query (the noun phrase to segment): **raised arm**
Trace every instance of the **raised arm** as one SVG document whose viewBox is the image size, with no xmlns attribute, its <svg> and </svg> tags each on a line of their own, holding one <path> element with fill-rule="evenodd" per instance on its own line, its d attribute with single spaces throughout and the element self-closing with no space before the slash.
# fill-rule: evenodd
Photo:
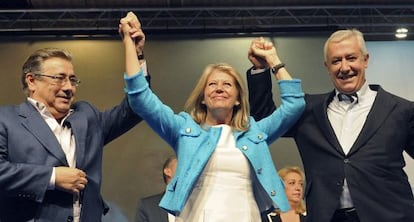
<svg viewBox="0 0 414 222">
<path fill-rule="evenodd" d="M 277 79 L 291 79 L 289 74 L 282 64 L 275 48 L 271 42 L 267 41 L 262 37 L 252 40 L 248 53 L 248 58 L 254 66 L 246 72 L 249 91 L 249 101 L 251 114 L 257 121 L 271 114 L 276 108 L 276 106 L 273 100 L 271 75 L 268 74 L 272 69 L 276 71 L 275 75 Z"/>
<path fill-rule="evenodd" d="M 141 25 L 137 17 L 134 13 L 130 12 L 124 17 L 120 20 L 119 31 L 122 37 L 125 48 L 125 59 L 126 63 L 125 65 L 126 69 L 125 71 L 127 76 L 131 76 L 137 74 L 141 67 L 138 58 L 137 52 L 142 54 L 143 45 L 145 41 L 145 36 L 141 28 Z"/>
<path fill-rule="evenodd" d="M 257 41 L 253 41 L 249 51 L 256 57 L 266 62 L 266 67 L 270 67 L 270 73 L 274 74 L 278 82 L 281 100 L 281 106 L 275 110 L 275 106 L 271 97 L 268 97 L 265 105 L 269 105 L 269 107 L 263 107 L 269 111 L 273 109 L 273 112 L 269 113 L 265 116 L 261 116 L 261 120 L 257 124 L 269 135 L 268 142 L 272 142 L 277 138 L 281 136 L 295 124 L 303 112 L 305 105 L 304 94 L 301 88 L 301 81 L 297 79 L 293 79 L 281 61 L 279 57 L 276 49 L 272 42 L 264 40 L 262 37 Z M 262 85 L 257 85 L 258 88 L 267 95 L 271 94 L 272 87 L 271 86 L 271 78 L 267 76 L 267 83 L 263 83 L 269 87 L 264 90 Z M 271 76 L 267 73 L 264 73 L 268 76 Z M 256 98 L 259 100 L 262 98 Z M 268 118 L 263 118 L 268 116 Z"/>
</svg>

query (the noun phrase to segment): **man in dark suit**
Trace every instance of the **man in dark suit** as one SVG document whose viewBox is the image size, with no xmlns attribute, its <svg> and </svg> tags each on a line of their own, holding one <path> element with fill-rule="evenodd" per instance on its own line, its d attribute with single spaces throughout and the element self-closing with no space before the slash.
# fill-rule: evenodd
<svg viewBox="0 0 414 222">
<path fill-rule="evenodd" d="M 368 66 L 369 55 L 366 48 L 362 33 L 354 29 L 337 31 L 325 42 L 325 64 L 335 89 L 329 93 L 314 95 L 306 95 L 306 111 L 287 135 L 295 138 L 305 169 L 307 185 L 305 195 L 307 203 L 307 222 L 340 222 L 344 221 L 379 222 L 403 222 L 414 221 L 414 199 L 407 176 L 403 169 L 404 165 L 403 150 L 414 158 L 414 103 L 387 92 L 378 85 L 368 85 L 365 76 L 365 70 Z M 267 51 L 259 37 L 252 43 L 248 57 L 255 67 L 247 72 L 252 116 L 258 119 L 265 117 L 276 108 L 272 99 L 271 84 L 271 77 L 268 72 L 258 73 L 260 69 L 266 70 L 258 52 Z"/>
<path fill-rule="evenodd" d="M 168 213 L 164 210 L 158 206 L 165 192 L 162 193 L 142 198 L 139 202 L 135 222 L 173 222 L 174 216 Z M 163 178 L 166 185 L 170 182 L 174 175 L 177 163 L 177 158 L 174 156 L 168 158 L 165 162 L 163 166 Z"/>
<path fill-rule="evenodd" d="M 134 113 L 130 108 L 126 98 L 118 105 L 106 111 L 102 112 L 87 102 L 74 102 L 77 86 L 81 83 L 75 74 L 70 53 L 64 50 L 51 48 L 36 50 L 25 62 L 21 79 L 23 87 L 27 95 L 27 100 L 20 105 L 0 107 L 0 221 L 5 222 L 38 221 L 38 222 L 65 221 L 98 222 L 107 208 L 100 194 L 101 183 L 103 146 L 126 132 L 140 122 L 141 118 Z M 144 42 L 137 42 L 137 51 L 142 49 Z"/>
</svg>

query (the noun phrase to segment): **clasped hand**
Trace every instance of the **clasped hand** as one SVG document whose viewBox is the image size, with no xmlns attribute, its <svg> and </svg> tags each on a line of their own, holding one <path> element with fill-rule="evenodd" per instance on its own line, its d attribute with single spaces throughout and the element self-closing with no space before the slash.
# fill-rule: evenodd
<svg viewBox="0 0 414 222">
<path fill-rule="evenodd" d="M 55 183 L 55 188 L 66 192 L 73 193 L 77 194 L 85 188 L 88 182 L 86 173 L 80 169 L 67 167 L 56 167 L 55 170 L 55 176 L 56 174 Z"/>
<path fill-rule="evenodd" d="M 271 67 L 275 65 L 280 63 L 280 60 L 275 47 L 274 46 L 272 42 L 266 40 L 262 37 L 260 37 L 252 40 L 250 47 L 248 51 L 248 57 L 249 59 L 256 69 L 262 69 L 266 67 Z"/>
<path fill-rule="evenodd" d="M 142 54 L 145 42 L 145 35 L 141 28 L 141 24 L 136 15 L 132 12 L 128 12 L 126 16 L 120 19 L 120 22 L 118 31 L 124 41 L 129 39 L 125 38 L 130 38 L 134 40 L 135 42 L 136 49 L 138 54 Z"/>
</svg>

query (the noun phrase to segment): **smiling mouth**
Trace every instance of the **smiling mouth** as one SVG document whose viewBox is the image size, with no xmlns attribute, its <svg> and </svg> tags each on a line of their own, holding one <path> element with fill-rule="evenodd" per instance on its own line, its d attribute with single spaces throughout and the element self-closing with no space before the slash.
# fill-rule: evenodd
<svg viewBox="0 0 414 222">
<path fill-rule="evenodd" d="M 350 74 L 342 75 L 344 74 L 339 74 L 337 77 L 342 80 L 344 80 L 352 78 L 357 76 L 357 74 Z"/>
<path fill-rule="evenodd" d="M 59 96 L 57 97 L 65 100 L 68 100 L 68 102 L 71 98 L 72 97 Z"/>
</svg>

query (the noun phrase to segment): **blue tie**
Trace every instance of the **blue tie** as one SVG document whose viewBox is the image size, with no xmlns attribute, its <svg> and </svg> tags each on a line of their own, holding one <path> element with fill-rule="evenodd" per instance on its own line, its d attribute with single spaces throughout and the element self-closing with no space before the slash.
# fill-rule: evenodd
<svg viewBox="0 0 414 222">
<path fill-rule="evenodd" d="M 339 92 L 337 96 L 338 96 L 339 101 L 350 101 L 351 103 L 355 101 L 355 99 L 358 103 L 358 97 L 356 93 L 355 92 L 351 94 L 340 93 Z"/>
</svg>

